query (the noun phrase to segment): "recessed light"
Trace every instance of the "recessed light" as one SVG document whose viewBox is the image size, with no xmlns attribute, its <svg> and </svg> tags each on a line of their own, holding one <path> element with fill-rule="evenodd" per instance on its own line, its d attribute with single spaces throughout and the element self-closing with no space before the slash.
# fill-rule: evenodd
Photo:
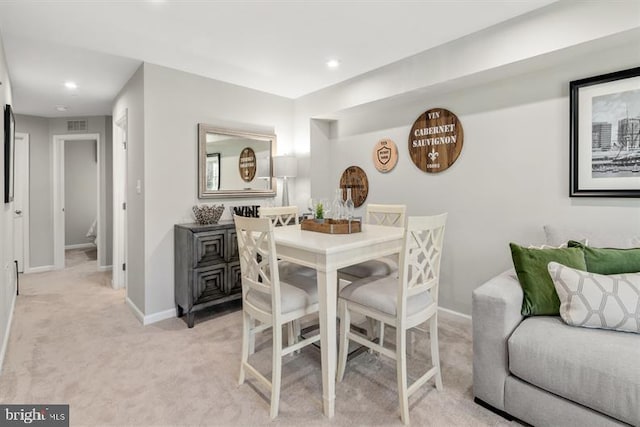
<svg viewBox="0 0 640 427">
<path fill-rule="evenodd" d="M 331 59 L 326 62 L 327 67 L 334 69 L 338 67 L 340 64 L 340 62 L 336 59 Z"/>
<path fill-rule="evenodd" d="M 67 89 L 73 90 L 77 89 L 77 84 L 75 82 L 71 81 L 66 81 L 64 84 Z"/>
<path fill-rule="evenodd" d="M 66 112 L 68 109 L 68 107 L 64 105 L 56 105 L 55 108 L 57 111 L 62 112 Z"/>
</svg>

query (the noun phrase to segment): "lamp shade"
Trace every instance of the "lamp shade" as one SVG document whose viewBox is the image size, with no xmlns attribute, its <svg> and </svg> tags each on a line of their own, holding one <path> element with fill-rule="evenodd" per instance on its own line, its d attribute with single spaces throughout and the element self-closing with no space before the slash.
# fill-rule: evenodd
<svg viewBox="0 0 640 427">
<path fill-rule="evenodd" d="M 288 155 L 283 156 L 277 156 L 273 158 L 274 168 L 274 177 L 295 177 L 297 174 L 297 161 L 296 157 Z"/>
</svg>

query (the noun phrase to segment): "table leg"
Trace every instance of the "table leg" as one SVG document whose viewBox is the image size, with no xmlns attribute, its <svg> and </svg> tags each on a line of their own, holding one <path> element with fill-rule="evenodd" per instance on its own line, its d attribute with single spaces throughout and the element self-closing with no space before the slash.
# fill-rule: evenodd
<svg viewBox="0 0 640 427">
<path fill-rule="evenodd" d="M 319 313 L 321 341 L 322 380 L 323 386 L 323 402 L 324 414 L 331 419 L 334 415 L 335 401 L 335 391 L 337 352 L 336 320 L 337 316 L 337 273 L 335 269 L 331 271 L 318 271 L 317 278 L 319 302 Z"/>
</svg>

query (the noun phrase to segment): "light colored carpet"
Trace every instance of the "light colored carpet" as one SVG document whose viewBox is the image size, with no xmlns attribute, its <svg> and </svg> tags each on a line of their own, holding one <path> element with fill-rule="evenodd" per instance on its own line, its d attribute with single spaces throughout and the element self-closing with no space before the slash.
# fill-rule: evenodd
<svg viewBox="0 0 640 427">
<path fill-rule="evenodd" d="M 284 359 L 280 414 L 274 422 L 270 422 L 266 390 L 253 379 L 242 386 L 237 386 L 240 346 L 241 315 L 238 311 L 196 317 L 196 327 L 188 330 L 183 320 L 175 318 L 144 327 L 139 324 L 125 304 L 123 292 L 110 289 L 110 274 L 97 272 L 95 264 L 85 252 L 72 253 L 66 270 L 21 276 L 21 294 L 17 300 L 7 354 L 0 378 L 0 403 L 69 403 L 71 425 L 236 425 L 240 426 L 261 425 L 365 425 L 372 426 L 401 425 L 397 408 L 395 364 L 386 358 L 365 353 L 349 362 L 344 381 L 336 386 L 336 416 L 330 420 L 322 416 L 320 353 L 316 348 L 305 348 L 300 354 L 288 356 Z M 510 425 L 507 421 L 473 403 L 472 392 L 470 323 L 443 315 L 439 321 L 444 390 L 438 393 L 430 383 L 410 398 L 410 417 L 413 426 L 487 426 Z M 267 333 L 260 337 L 253 360 L 268 373 L 270 369 L 270 341 Z M 426 338 L 416 349 L 410 363 L 410 374 L 429 361 Z M 387 329 L 387 336 L 393 339 L 393 330 Z"/>
</svg>

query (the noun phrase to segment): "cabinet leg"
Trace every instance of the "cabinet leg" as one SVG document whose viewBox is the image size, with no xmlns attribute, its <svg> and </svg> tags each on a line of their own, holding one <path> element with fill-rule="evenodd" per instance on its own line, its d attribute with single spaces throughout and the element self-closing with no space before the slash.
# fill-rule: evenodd
<svg viewBox="0 0 640 427">
<path fill-rule="evenodd" d="M 184 311 L 180 305 L 176 304 L 176 314 L 178 318 L 182 317 L 184 315 Z"/>
<path fill-rule="evenodd" d="M 188 314 L 187 312 L 187 322 L 188 328 L 193 328 L 194 324 L 194 314 L 193 312 L 189 312 Z"/>
</svg>

